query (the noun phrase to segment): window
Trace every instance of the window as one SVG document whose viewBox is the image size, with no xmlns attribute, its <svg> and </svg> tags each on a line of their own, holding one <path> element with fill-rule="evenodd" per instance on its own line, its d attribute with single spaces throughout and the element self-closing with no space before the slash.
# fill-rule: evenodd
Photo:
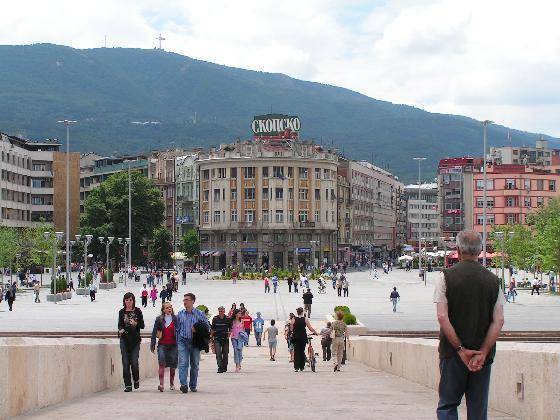
<svg viewBox="0 0 560 420">
<path fill-rule="evenodd" d="M 291 201 L 292 200 L 294 199 L 293 188 L 288 188 L 288 197 Z"/>
<path fill-rule="evenodd" d="M 284 167 L 278 166 L 273 166 L 273 177 L 278 178 L 284 179 Z"/>
<path fill-rule="evenodd" d="M 328 169 L 324 169 L 323 172 L 323 179 L 327 180 L 330 179 L 330 170 Z"/>
<path fill-rule="evenodd" d="M 220 200 L 220 189 L 214 189 L 214 202 L 219 202 Z"/>
<path fill-rule="evenodd" d="M 308 179 L 308 168 L 304 167 L 300 167 L 298 168 L 299 172 L 299 178 L 302 179 Z"/>
<path fill-rule="evenodd" d="M 243 167 L 243 177 L 247 179 L 253 179 L 255 176 L 255 167 Z"/>
<path fill-rule="evenodd" d="M 335 221 L 335 211 L 331 211 L 331 222 L 334 223 Z"/>
<path fill-rule="evenodd" d="M 484 180 L 477 180 L 476 183 L 476 189 L 479 190 L 483 190 L 484 188 Z M 493 190 L 494 188 L 494 181 L 492 180 L 487 180 L 487 190 Z M 455 193 L 455 191 L 452 192 Z M 460 190 L 459 193 L 460 195 Z"/>
<path fill-rule="evenodd" d="M 237 178 L 237 168 L 231 168 L 230 171 L 230 178 Z"/>
<path fill-rule="evenodd" d="M 254 200 L 255 198 L 255 188 L 245 188 L 244 191 L 244 199 L 247 200 Z"/>
<path fill-rule="evenodd" d="M 226 168 L 218 168 L 218 178 L 226 178 Z"/>
<path fill-rule="evenodd" d="M 269 176 L 269 167 L 262 167 L 262 177 L 264 178 L 268 178 Z"/>
<path fill-rule="evenodd" d="M 535 182 L 537 183 L 537 187 L 536 189 L 540 191 L 544 190 L 544 180 L 540 179 L 539 179 Z"/>
<path fill-rule="evenodd" d="M 531 180 L 529 179 L 524 179 L 524 186 L 525 190 L 530 191 L 531 189 Z"/>
<path fill-rule="evenodd" d="M 537 197 L 537 206 L 539 206 L 539 207 L 544 205 L 544 197 Z"/>
<path fill-rule="evenodd" d="M 315 168 L 315 179 L 317 179 L 317 180 L 321 179 L 321 169 L 319 168 Z"/>
<path fill-rule="evenodd" d="M 203 220 L 204 224 L 208 224 L 209 222 L 209 211 L 204 211 L 203 214 Z"/>
<path fill-rule="evenodd" d="M 524 206 L 527 208 L 531 208 L 531 197 L 524 197 Z"/>
<path fill-rule="evenodd" d="M 293 178 L 293 167 L 288 167 L 287 172 L 287 177 L 289 178 Z"/>
<path fill-rule="evenodd" d="M 214 211 L 214 217 L 213 219 L 214 223 L 220 223 L 220 215 L 221 215 L 220 211 Z"/>
<path fill-rule="evenodd" d="M 269 189 L 267 188 L 263 188 L 262 191 L 262 199 L 264 200 L 268 200 L 269 198 Z"/>
<path fill-rule="evenodd" d="M 233 209 L 232 211 L 231 209 L 231 222 L 237 222 L 238 220 L 237 209 Z"/>
<path fill-rule="evenodd" d="M 253 222 L 254 220 L 254 210 L 248 209 L 247 208 L 244 212 L 244 221 L 247 222 Z"/>
<path fill-rule="evenodd" d="M 275 188 L 275 196 L 276 200 L 283 200 L 283 193 L 284 189 L 280 187 L 278 188 L 279 187 Z"/>
<path fill-rule="evenodd" d="M 506 207 L 515 207 L 516 205 L 516 197 L 515 197 L 510 196 L 506 197 Z"/>
<path fill-rule="evenodd" d="M 230 194 L 230 199 L 233 200 L 237 200 L 237 189 L 231 189 Z"/>
<path fill-rule="evenodd" d="M 556 191 L 555 180 L 549 180 L 549 191 Z"/>
<path fill-rule="evenodd" d="M 317 210 L 315 212 L 315 222 L 320 222 L 320 212 L 321 211 Z"/>
<path fill-rule="evenodd" d="M 484 201 L 483 197 L 477 197 L 476 200 L 476 207 L 483 207 L 484 205 Z M 451 209 L 451 206 L 449 206 L 449 209 Z M 447 203 L 446 205 L 446 210 L 447 208 Z"/>
<path fill-rule="evenodd" d="M 203 200 L 204 202 L 208 202 L 209 200 L 209 190 L 204 190 L 203 193 Z"/>
<path fill-rule="evenodd" d="M 308 189 L 300 188 L 299 191 L 299 199 L 302 200 L 307 200 L 308 198 Z"/>
<path fill-rule="evenodd" d="M 319 201 L 320 199 L 320 189 L 315 189 L 315 200 Z"/>
<path fill-rule="evenodd" d="M 289 210 L 288 213 L 288 222 L 293 222 L 294 220 L 294 212 L 293 210 Z"/>
<path fill-rule="evenodd" d="M 275 215 L 275 219 L 276 223 L 283 223 L 283 216 L 284 218 L 283 210 L 276 210 Z"/>
<path fill-rule="evenodd" d="M 209 170 L 203 170 L 203 180 L 209 180 L 210 178 L 210 174 Z"/>
<path fill-rule="evenodd" d="M 334 189 L 332 189 L 330 190 L 331 194 L 331 200 L 335 200 L 336 198 L 335 194 Z"/>
<path fill-rule="evenodd" d="M 516 183 L 515 179 L 506 179 L 506 181 L 505 188 L 510 190 L 515 189 L 516 189 Z"/>
<path fill-rule="evenodd" d="M 517 214 L 506 214 L 506 221 L 508 224 L 512 224 L 517 223 Z"/>
<path fill-rule="evenodd" d="M 307 210 L 300 210 L 299 213 L 299 221 L 303 223 L 307 222 L 308 220 L 308 214 Z"/>
<path fill-rule="evenodd" d="M 262 220 L 264 223 L 268 223 L 269 221 L 269 211 L 267 210 L 263 210 L 262 213 Z"/>
</svg>

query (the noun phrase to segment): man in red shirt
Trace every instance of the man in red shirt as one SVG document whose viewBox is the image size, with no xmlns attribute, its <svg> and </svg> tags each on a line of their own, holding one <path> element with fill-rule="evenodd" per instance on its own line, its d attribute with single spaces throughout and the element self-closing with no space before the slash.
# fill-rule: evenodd
<svg viewBox="0 0 560 420">
<path fill-rule="evenodd" d="M 248 336 L 249 337 L 252 330 L 252 323 L 253 319 L 252 318 L 246 310 L 245 309 L 242 313 L 241 321 L 243 322 L 243 327 Z M 246 346 L 247 344 L 248 346 L 248 340 L 247 342 Z"/>
</svg>

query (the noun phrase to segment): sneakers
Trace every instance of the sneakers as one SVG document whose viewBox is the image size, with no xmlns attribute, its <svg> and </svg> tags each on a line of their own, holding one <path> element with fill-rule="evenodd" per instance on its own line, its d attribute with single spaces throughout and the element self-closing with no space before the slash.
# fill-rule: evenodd
<svg viewBox="0 0 560 420">
<path fill-rule="evenodd" d="M 190 388 L 190 391 L 194 393 L 198 392 L 197 391 L 197 389 L 195 388 Z"/>
<path fill-rule="evenodd" d="M 187 393 L 188 391 L 188 386 L 184 385 L 181 385 L 180 387 L 180 391 L 183 393 Z"/>
<path fill-rule="evenodd" d="M 130 392 L 132 391 L 132 387 L 130 386 L 126 386 L 124 390 L 124 392 Z"/>
<path fill-rule="evenodd" d="M 139 389 L 140 383 L 139 385 L 139 381 L 135 381 L 134 384 L 134 389 Z"/>
</svg>

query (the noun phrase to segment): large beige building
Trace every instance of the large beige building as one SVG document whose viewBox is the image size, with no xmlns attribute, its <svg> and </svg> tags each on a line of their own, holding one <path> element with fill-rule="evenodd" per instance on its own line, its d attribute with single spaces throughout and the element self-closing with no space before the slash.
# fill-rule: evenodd
<svg viewBox="0 0 560 420">
<path fill-rule="evenodd" d="M 285 140 L 265 140 L 256 139 L 221 146 L 198 160 L 200 183 L 200 223 L 201 254 L 204 261 L 217 268 L 226 264 L 252 266 L 289 266 L 332 263 L 336 260 L 337 238 L 337 165 L 338 155 L 309 141 Z"/>
</svg>

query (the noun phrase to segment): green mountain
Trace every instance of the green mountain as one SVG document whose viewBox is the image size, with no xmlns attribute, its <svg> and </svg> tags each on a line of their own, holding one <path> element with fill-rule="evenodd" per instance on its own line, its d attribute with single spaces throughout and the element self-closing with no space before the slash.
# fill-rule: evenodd
<svg viewBox="0 0 560 420">
<path fill-rule="evenodd" d="M 271 112 L 299 115 L 302 122 L 301 138 L 310 138 L 341 150 L 350 158 L 371 160 L 401 176 L 405 180 L 415 179 L 416 167 L 411 157 L 421 155 L 428 157 L 425 170 L 433 172 L 440 157 L 482 154 L 482 130 L 479 122 L 466 117 L 431 113 L 409 106 L 377 100 L 347 89 L 294 79 L 282 74 L 265 73 L 222 66 L 159 50 L 108 48 L 81 50 L 50 44 L 37 44 L 22 46 L 0 46 L 0 131 L 33 139 L 64 137 L 64 129 L 56 120 L 67 118 L 80 121 L 71 130 L 71 149 L 83 152 L 92 151 L 105 154 L 142 152 L 169 147 L 209 146 L 251 136 L 250 124 L 253 116 Z M 489 145 L 501 145 L 507 142 L 507 127 L 491 126 L 488 131 Z M 537 134 L 511 130 L 512 143 L 534 144 Z"/>
</svg>

